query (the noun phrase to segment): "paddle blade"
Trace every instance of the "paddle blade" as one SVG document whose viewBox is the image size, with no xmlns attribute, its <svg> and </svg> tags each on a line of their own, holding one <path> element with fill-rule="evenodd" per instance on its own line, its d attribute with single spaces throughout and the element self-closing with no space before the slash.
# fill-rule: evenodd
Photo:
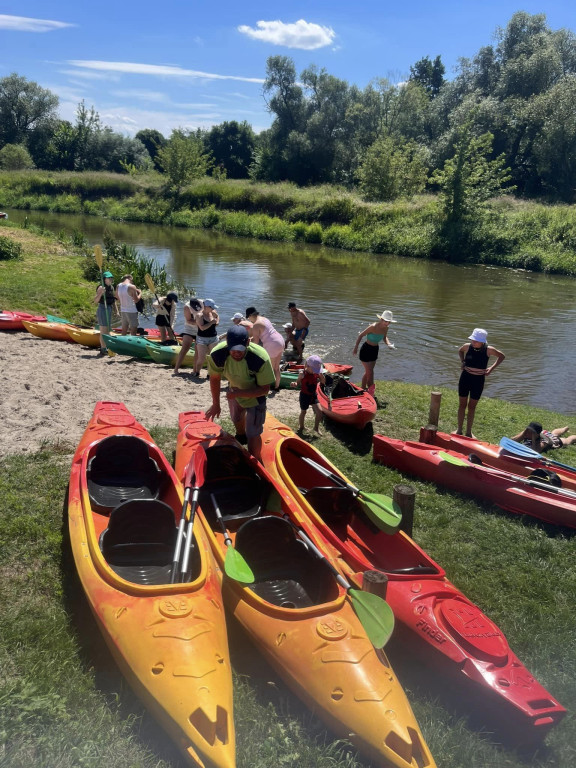
<svg viewBox="0 0 576 768">
<path fill-rule="evenodd" d="M 528 446 L 517 442 L 508 437 L 504 437 L 499 441 L 499 446 L 504 450 L 510 453 L 523 457 L 538 458 L 542 458 L 539 453 Z"/>
<path fill-rule="evenodd" d="M 103 255 L 101 247 L 99 245 L 95 245 L 97 246 L 94 246 L 94 252 L 95 260 L 100 270 L 101 272 L 103 268 Z"/>
<path fill-rule="evenodd" d="M 228 577 L 238 582 L 251 585 L 254 581 L 254 574 L 243 556 L 231 545 L 227 546 L 224 567 L 225 572 Z"/>
<path fill-rule="evenodd" d="M 390 638 L 394 628 L 394 614 L 389 604 L 377 595 L 360 590 L 350 589 L 348 593 L 350 596 L 353 608 L 374 647 L 378 649 L 383 648 Z"/>
<path fill-rule="evenodd" d="M 394 534 L 398 529 L 402 520 L 402 514 L 399 505 L 390 498 L 382 494 L 376 494 L 360 492 L 358 499 L 366 515 L 371 521 L 375 525 L 381 530 L 390 534 Z"/>
<path fill-rule="evenodd" d="M 150 291 L 154 293 L 156 291 L 154 282 L 150 274 L 146 273 L 144 277 L 146 284 Z"/>
<path fill-rule="evenodd" d="M 439 457 L 448 463 L 458 466 L 466 467 L 471 466 L 468 462 L 460 458 L 447 453 L 443 451 L 439 451 L 438 454 Z"/>
</svg>

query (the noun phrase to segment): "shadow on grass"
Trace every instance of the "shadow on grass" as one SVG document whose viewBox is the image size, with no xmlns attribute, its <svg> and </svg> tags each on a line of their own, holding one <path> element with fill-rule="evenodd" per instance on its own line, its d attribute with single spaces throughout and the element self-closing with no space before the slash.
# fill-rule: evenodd
<svg viewBox="0 0 576 768">
<path fill-rule="evenodd" d="M 330 434 L 347 448 L 352 453 L 363 457 L 372 451 L 372 440 L 374 433 L 373 424 L 370 422 L 361 430 L 332 421 L 325 419 L 323 425 L 325 432 Z"/>
</svg>

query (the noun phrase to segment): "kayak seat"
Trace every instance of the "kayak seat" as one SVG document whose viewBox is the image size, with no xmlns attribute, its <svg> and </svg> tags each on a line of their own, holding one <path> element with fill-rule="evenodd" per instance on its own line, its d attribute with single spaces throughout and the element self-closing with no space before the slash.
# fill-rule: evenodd
<svg viewBox="0 0 576 768">
<path fill-rule="evenodd" d="M 304 608 L 335 599 L 338 593 L 337 585 L 330 572 L 296 535 L 290 523 L 282 518 L 271 516 L 266 516 L 247 521 L 238 530 L 235 541 L 236 550 L 246 559 L 254 574 L 254 582 L 250 588 L 262 599 L 275 605 L 287 608 Z"/>
<path fill-rule="evenodd" d="M 264 507 L 267 485 L 251 464 L 247 454 L 239 447 L 232 445 L 218 445 L 206 449 L 207 463 L 205 480 L 200 490 L 199 503 L 210 524 L 216 525 L 216 518 L 210 494 L 214 494 L 217 504 L 225 521 L 239 520 L 257 516 Z"/>
<path fill-rule="evenodd" d="M 88 492 L 93 509 L 102 512 L 110 512 L 124 501 L 135 499 L 155 499 L 159 496 L 161 473 L 157 464 L 149 455 L 147 443 L 140 438 L 128 435 L 122 436 L 115 435 L 106 438 L 100 442 L 93 457 L 89 461 L 87 475 Z"/>
<path fill-rule="evenodd" d="M 158 500 L 130 500 L 121 504 L 112 511 L 108 526 L 100 536 L 100 547 L 105 560 L 118 575 L 129 581 L 140 584 L 165 584 L 170 582 L 171 570 L 177 535 L 174 513 L 170 506 Z"/>
<path fill-rule="evenodd" d="M 317 486 L 309 489 L 303 494 L 310 505 L 321 518 L 329 523 L 340 523 L 345 524 L 352 519 L 355 505 L 355 498 L 352 491 L 348 488 L 337 486 Z"/>
</svg>

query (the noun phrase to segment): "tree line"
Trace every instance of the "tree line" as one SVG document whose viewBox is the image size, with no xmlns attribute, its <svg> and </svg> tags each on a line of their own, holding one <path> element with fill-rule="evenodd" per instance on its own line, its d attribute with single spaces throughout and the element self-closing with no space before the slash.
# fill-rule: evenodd
<svg viewBox="0 0 576 768">
<path fill-rule="evenodd" d="M 424 57 L 410 67 L 410 73 L 402 84 L 379 78 L 362 89 L 311 65 L 297 76 L 293 60 L 278 55 L 268 59 L 263 94 L 272 119 L 270 128 L 256 135 L 247 122 L 227 121 L 208 130 L 175 130 L 168 139 L 154 129 L 143 129 L 130 139 L 102 125 L 95 111 L 79 104 L 75 124 L 57 118 L 57 96 L 15 74 L 0 80 L 0 167 L 32 166 L 56 170 L 107 170 L 129 173 L 153 168 L 167 175 L 167 183 L 178 193 L 190 179 L 206 174 L 221 178 L 250 178 L 269 182 L 290 181 L 298 185 L 335 184 L 358 190 L 368 200 L 391 200 L 429 190 L 443 192 L 447 218 L 457 220 L 478 204 L 505 189 L 524 197 L 540 197 L 570 203 L 576 199 L 574 176 L 576 160 L 576 35 L 567 29 L 551 30 L 544 15 L 516 12 L 505 27 L 497 29 L 493 44 L 482 47 L 473 58 L 461 58 L 454 77 L 448 80 L 440 57 Z"/>
</svg>

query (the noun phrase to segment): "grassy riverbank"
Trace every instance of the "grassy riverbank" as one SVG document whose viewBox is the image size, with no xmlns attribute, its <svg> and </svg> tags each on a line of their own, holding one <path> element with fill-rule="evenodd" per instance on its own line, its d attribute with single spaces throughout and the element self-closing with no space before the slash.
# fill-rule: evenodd
<svg viewBox="0 0 576 768">
<path fill-rule="evenodd" d="M 354 194 L 332 186 L 300 188 L 288 183 L 268 184 L 235 180 L 217 181 L 207 178 L 196 181 L 184 189 L 176 202 L 164 192 L 160 174 L 133 177 L 104 173 L 57 173 L 29 172 L 0 172 L 0 206 L 70 213 L 80 213 L 130 221 L 142 221 L 182 227 L 212 229 L 229 235 L 287 242 L 306 242 L 361 252 L 383 253 L 420 258 L 491 264 L 561 274 L 576 275 L 576 212 L 573 206 L 551 206 L 505 198 L 494 201 L 488 210 L 457 234 L 445 231 L 437 198 L 431 195 L 385 204 L 366 203 Z"/>
<path fill-rule="evenodd" d="M 0 555 L 2 563 L 0 661 L 0 765 L 21 768 L 34 764 L 47 768 L 127 768 L 174 768 L 182 765 L 172 745 L 131 692 L 115 666 L 92 619 L 76 579 L 67 538 L 66 489 L 73 446 L 60 442 L 34 455 L 9 457 L 0 463 Z M 536 677 L 572 712 L 576 708 L 573 608 L 576 600 L 576 538 L 567 531 L 515 516 L 423 483 L 410 481 L 417 490 L 415 539 L 446 569 L 448 576 L 504 630 L 514 650 Z M 234 628 L 231 643 L 236 686 L 235 714 L 239 768 L 267 768 L 271 766 L 351 768 L 364 764 L 329 735 L 318 721 L 295 700 Z M 424 684 L 414 672 L 413 660 L 392 641 L 388 651 L 439 766 L 443 768 L 482 768 L 505 765 L 509 768 L 559 768 L 573 764 L 576 736 L 573 717 L 569 717 L 548 736 L 545 746 L 522 753 L 497 744 L 489 732 L 479 730 L 480 721 L 468 722 L 469 709 L 457 700 L 446 700 L 444 687 Z M 397 472 L 372 464 L 370 434 L 352 435 L 342 430 L 329 430 L 316 445 L 363 488 L 388 493 L 402 478 Z M 374 430 L 414 439 L 428 412 L 428 388 L 396 383 L 379 383 L 377 390 L 381 405 Z M 535 415 L 534 410 L 487 399 L 478 410 L 477 431 L 488 439 L 498 440 L 506 423 L 507 431 Z M 175 446 L 176 430 L 170 425 L 152 432 L 168 457 Z M 454 392 L 444 392 L 441 427 L 450 428 L 457 404 Z M 539 411 L 535 414 L 548 424 L 561 422 L 561 415 Z M 562 452 L 562 460 L 576 462 L 576 447 Z"/>
<path fill-rule="evenodd" d="M 132 694 L 114 664 L 91 617 L 78 584 L 67 538 L 66 489 L 74 446 L 60 440 L 29 456 L 10 455 L 0 462 L 0 738 L 0 768 L 28 768 L 32 764 L 48 768 L 182 768 L 174 747 Z M 426 684 L 415 672 L 414 660 L 392 640 L 388 652 L 440 768 L 565 768 L 576 760 L 576 689 L 573 671 L 576 666 L 573 608 L 576 603 L 576 537 L 572 532 L 509 514 L 425 483 L 410 480 L 417 492 L 414 539 L 446 569 L 449 578 L 502 628 L 515 652 L 535 676 L 570 711 L 567 719 L 548 735 L 545 745 L 522 752 L 497 744 L 494 736 L 469 718 L 470 710 L 461 701 L 447 698 L 445 686 Z M 358 768 L 362 762 L 337 741 L 295 700 L 234 627 L 231 634 L 239 768 Z M 69 314 L 87 305 L 94 286 L 82 279 L 82 252 L 71 245 L 11 227 L 0 230 L 23 245 L 22 261 L 0 262 L 0 306 Z M 364 489 L 390 494 L 394 485 L 403 479 L 398 472 L 372 464 L 370 430 L 360 434 L 334 428 L 315 444 Z M 380 405 L 373 431 L 402 438 L 416 438 L 428 415 L 429 388 L 402 383 L 378 382 L 377 393 Z M 529 420 L 538 419 L 548 427 L 567 423 L 561 414 L 483 398 L 475 422 L 475 433 L 491 441 L 518 432 Z M 169 457 L 175 448 L 178 403 L 174 403 L 174 421 L 151 432 Z M 444 389 L 440 428 L 452 430 L 457 407 L 456 392 Z M 561 451 L 559 459 L 576 465 L 576 446 Z"/>
</svg>

